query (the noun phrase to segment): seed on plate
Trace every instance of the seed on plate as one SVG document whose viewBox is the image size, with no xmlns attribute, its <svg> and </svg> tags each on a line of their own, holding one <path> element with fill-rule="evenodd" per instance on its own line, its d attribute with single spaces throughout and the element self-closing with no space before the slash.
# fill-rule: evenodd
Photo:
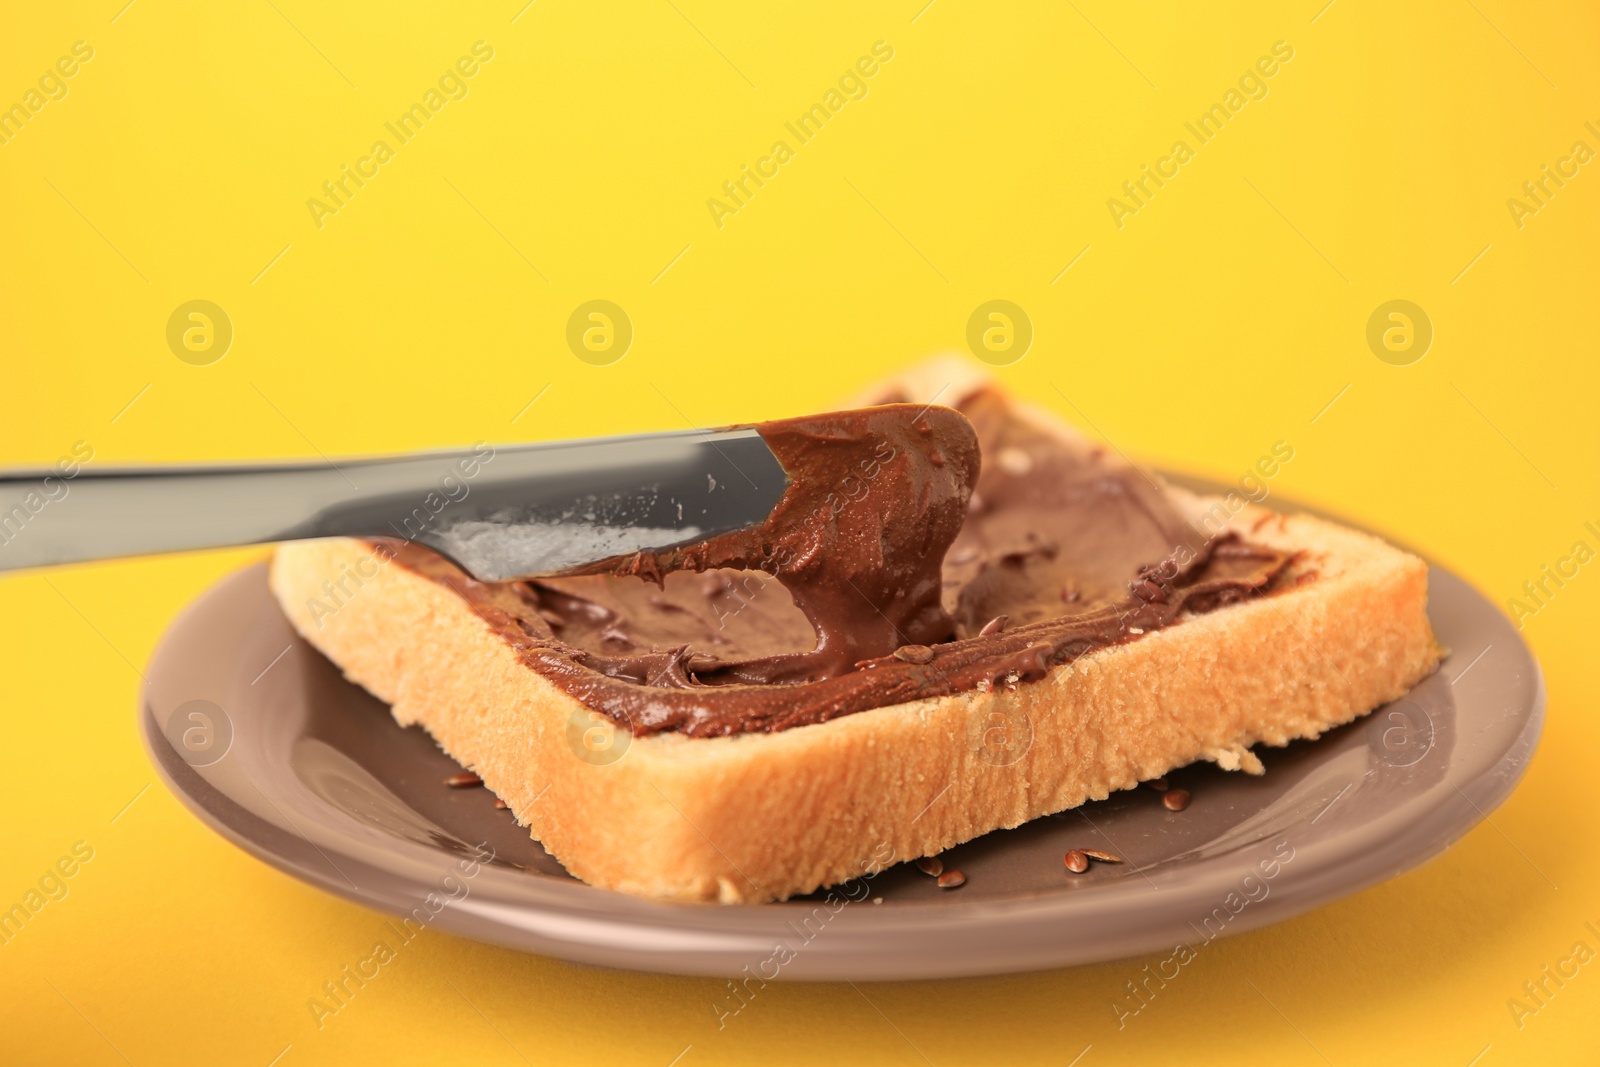
<svg viewBox="0 0 1600 1067">
<path fill-rule="evenodd" d="M 929 876 L 938 877 L 944 870 L 942 861 L 937 857 L 923 857 L 914 861 L 917 868 Z"/>
<path fill-rule="evenodd" d="M 901 646 L 894 651 L 894 657 L 904 662 L 915 664 L 927 664 L 933 660 L 935 654 L 932 648 L 925 645 L 910 644 Z"/>
<path fill-rule="evenodd" d="M 1190 794 L 1187 790 L 1179 789 L 1174 789 L 1163 794 L 1162 800 L 1165 807 L 1169 810 L 1176 812 L 1184 810 L 1190 803 Z"/>
<path fill-rule="evenodd" d="M 509 804 L 501 798 L 497 797 L 494 800 L 494 807 L 497 809 L 504 810 L 509 809 Z"/>
<path fill-rule="evenodd" d="M 950 889 L 957 888 L 965 884 L 967 879 L 963 872 L 956 870 L 946 871 L 938 876 L 936 884 L 943 889 Z"/>
<path fill-rule="evenodd" d="M 981 628 L 980 632 L 980 636 L 991 636 L 1000 633 L 1004 631 L 1009 620 L 1008 614 L 1001 614 L 992 619 Z"/>
<path fill-rule="evenodd" d="M 1090 859 L 1101 862 L 1116 864 L 1120 864 L 1124 862 L 1122 858 L 1110 853 L 1094 849 L 1082 849 L 1081 852 Z"/>
<path fill-rule="evenodd" d="M 1061 593 L 1062 600 L 1067 603 L 1073 603 L 1078 601 L 1081 596 L 1081 592 L 1076 582 L 1070 580 L 1065 582 L 1062 588 Z"/>
<path fill-rule="evenodd" d="M 451 788 L 466 788 L 480 785 L 482 780 L 478 775 L 472 772 L 460 772 L 449 776 L 444 779 L 444 784 Z"/>
<path fill-rule="evenodd" d="M 1142 784 L 1158 792 L 1165 793 L 1171 787 L 1164 776 L 1148 780 Z"/>
<path fill-rule="evenodd" d="M 1087 870 L 1089 866 L 1089 859 L 1084 852 L 1075 849 L 1067 851 L 1064 857 L 1064 862 L 1067 870 L 1074 873 L 1081 873 Z"/>
</svg>

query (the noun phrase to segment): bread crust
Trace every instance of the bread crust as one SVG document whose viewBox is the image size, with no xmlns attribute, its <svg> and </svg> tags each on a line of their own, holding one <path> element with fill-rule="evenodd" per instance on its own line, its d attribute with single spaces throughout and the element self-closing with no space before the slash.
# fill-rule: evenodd
<svg viewBox="0 0 1600 1067">
<path fill-rule="evenodd" d="M 367 542 L 344 539 L 284 544 L 274 556 L 270 586 L 293 626 L 356 682 L 387 703 L 401 725 L 419 724 L 511 806 L 519 822 L 576 876 L 594 885 L 646 897 L 682 901 L 762 902 L 808 891 L 1065 809 L 1205 758 L 1233 768 L 1260 769 L 1248 746 L 1313 738 L 1403 694 L 1437 665 L 1441 656 L 1428 620 L 1426 563 L 1365 534 L 1307 515 L 1283 516 L 1246 504 L 1230 524 L 1256 542 L 1298 553 L 1278 592 L 1197 616 L 1130 642 L 1094 651 L 1036 681 L 890 706 L 775 733 L 692 739 L 676 734 L 616 738 L 621 758 L 599 762 L 580 740 L 588 729 L 611 730 L 606 721 L 536 673 L 453 591 L 400 565 L 381 562 Z M 371 571 L 351 593 L 330 613 L 324 583 Z M 1199 512 L 1217 502 L 1190 497 Z"/>
</svg>

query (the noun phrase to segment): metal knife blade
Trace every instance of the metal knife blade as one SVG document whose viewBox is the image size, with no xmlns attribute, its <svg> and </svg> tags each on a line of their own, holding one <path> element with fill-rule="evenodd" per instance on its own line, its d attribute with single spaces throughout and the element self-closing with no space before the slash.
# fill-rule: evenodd
<svg viewBox="0 0 1600 1067">
<path fill-rule="evenodd" d="M 373 459 L 301 464 L 130 467 L 110 469 L 59 468 L 0 472 L 0 571 L 123 556 L 333 536 L 389 536 L 420 542 L 448 556 L 479 580 L 498 581 L 552 574 L 636 550 L 670 547 L 765 522 L 788 486 L 784 470 L 756 430 L 686 431 L 532 445 L 492 446 Z"/>
</svg>

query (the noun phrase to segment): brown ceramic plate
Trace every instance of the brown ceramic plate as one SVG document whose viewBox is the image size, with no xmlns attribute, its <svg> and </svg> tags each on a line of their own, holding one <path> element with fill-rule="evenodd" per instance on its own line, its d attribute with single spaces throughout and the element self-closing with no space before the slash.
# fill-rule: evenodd
<svg viewBox="0 0 1600 1067">
<path fill-rule="evenodd" d="M 368 906 L 469 937 L 589 964 L 696 975 L 756 974 L 797 979 L 918 979 L 1042 969 L 1174 949 L 1275 923 L 1418 866 L 1457 840 L 1509 796 L 1533 752 L 1543 718 L 1543 684 L 1537 665 L 1506 618 L 1463 580 L 1436 565 L 1431 571 L 1431 616 L 1441 642 L 1454 652 L 1443 667 L 1404 698 L 1316 741 L 1259 750 L 1268 772 L 1257 778 L 1197 764 L 1168 777 L 1194 797 L 1186 811 L 1172 813 L 1145 787 L 958 846 L 943 858 L 968 876 L 965 887 L 943 891 L 910 864 L 807 898 L 748 908 L 654 903 L 588 886 L 570 876 L 482 789 L 448 789 L 442 780 L 461 769 L 419 728 L 406 729 L 290 629 L 268 592 L 264 563 L 220 581 L 177 618 L 153 658 L 140 714 L 146 746 L 170 789 L 206 823 L 239 846 L 295 877 Z M 1127 860 L 1069 876 L 1062 859 L 1069 848 L 1100 848 Z"/>
</svg>

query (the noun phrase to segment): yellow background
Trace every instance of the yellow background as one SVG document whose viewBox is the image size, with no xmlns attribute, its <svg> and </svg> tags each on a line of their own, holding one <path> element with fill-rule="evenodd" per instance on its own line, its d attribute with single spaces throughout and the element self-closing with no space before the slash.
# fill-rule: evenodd
<svg viewBox="0 0 1600 1067">
<path fill-rule="evenodd" d="M 994 297 L 1025 307 L 1037 334 L 1027 357 L 999 371 L 1006 383 L 1144 459 L 1233 479 L 1281 439 L 1297 450 L 1273 486 L 1420 545 L 1502 603 L 1600 521 L 1595 399 L 1600 163 L 1590 163 L 1519 229 L 1505 202 L 1600 124 L 1599 19 L 1592 5 L 1471 0 L 1212 5 L 1077 3 L 787 4 L 517 0 L 398 14 L 388 4 L 102 2 L 8 6 L 0 39 L 0 105 L 19 100 L 78 39 L 95 55 L 0 153 L 1 464 L 47 464 L 86 440 L 97 463 L 373 453 L 445 445 L 669 429 L 805 413 L 925 354 L 962 348 L 970 311 Z M 79 839 L 95 858 L 0 954 L 0 1061 L 115 1063 L 557 1062 L 681 1063 L 1069 1063 L 1161 1062 L 1580 1063 L 1600 1057 L 1600 972 L 1594 963 L 1519 1029 L 1505 1003 L 1600 921 L 1600 853 L 1592 779 L 1600 564 L 1592 563 L 1525 625 L 1549 684 L 1548 731 L 1525 783 L 1503 810 L 1427 867 L 1292 922 L 1217 945 L 1120 1033 L 1109 1004 L 1140 961 L 997 979 L 875 986 L 773 986 L 720 1033 L 710 1008 L 721 982 L 596 971 L 428 933 L 319 1032 L 305 1004 L 324 980 L 367 951 L 384 919 L 273 872 L 201 826 L 155 780 L 134 731 L 140 673 L 164 625 L 198 591 L 259 553 L 245 550 L 77 567 L 1 579 L 0 903 L 8 906 Z M 1295 58 L 1120 231 L 1105 204 L 1281 39 Z M 305 205 L 479 39 L 493 59 L 320 230 Z M 1379 362 L 1363 339 L 1372 309 L 1395 297 L 1419 303 L 1437 330 L 1427 357 L 1405 368 Z M 595 297 L 626 308 L 637 336 L 620 363 L 593 367 L 566 348 L 567 315 Z M 237 335 L 219 363 L 193 367 L 167 349 L 167 317 L 192 298 L 223 306 Z M 880 39 L 895 55 L 808 145 L 783 130 Z M 796 156 L 719 230 L 705 202 L 782 137 Z"/>
</svg>

